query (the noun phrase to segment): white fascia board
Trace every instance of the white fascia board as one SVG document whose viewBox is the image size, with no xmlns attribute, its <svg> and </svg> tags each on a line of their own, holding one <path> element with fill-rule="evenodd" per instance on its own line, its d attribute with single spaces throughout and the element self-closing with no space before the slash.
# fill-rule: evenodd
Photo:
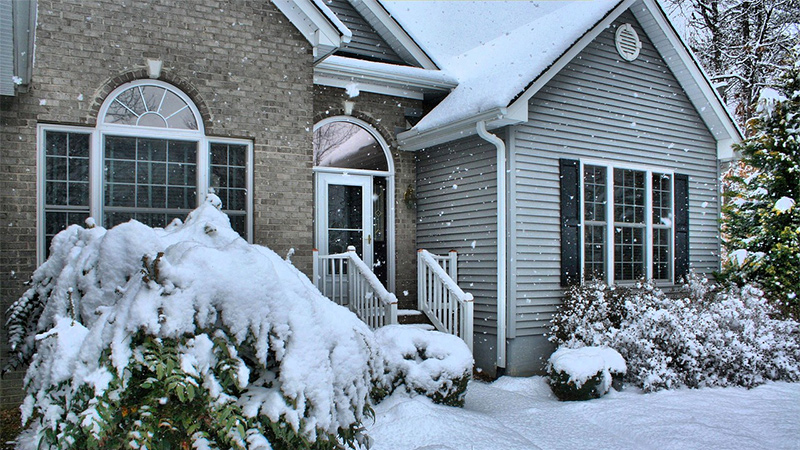
<svg viewBox="0 0 800 450">
<path fill-rule="evenodd" d="M 448 92 L 456 86 L 455 81 L 449 79 L 436 70 L 428 72 L 424 69 L 415 68 L 397 67 L 389 64 L 359 60 L 338 56 L 330 56 L 314 66 L 314 84 L 344 88 L 351 83 L 358 83 L 358 90 L 413 99 L 422 100 L 425 93 Z"/>
<path fill-rule="evenodd" d="M 439 69 L 436 65 L 424 51 L 393 18 L 377 0 L 350 0 L 351 5 L 355 8 L 385 41 L 403 58 L 414 62 L 424 69 L 435 70 Z"/>
<path fill-rule="evenodd" d="M 323 1 L 319 0 L 312 0 L 315 6 L 321 11 L 334 27 L 338 30 L 342 37 L 342 42 L 346 43 L 351 41 L 352 36 L 352 32 L 336 15 Z"/>
<path fill-rule="evenodd" d="M 340 47 L 342 43 L 349 42 L 352 32 L 339 22 L 345 30 L 340 30 L 323 11 L 314 0 L 271 0 L 313 47 L 315 59 L 319 59 L 331 53 Z M 322 8 L 327 9 L 333 15 L 323 3 Z"/>
<path fill-rule="evenodd" d="M 493 109 L 453 123 L 426 131 L 421 133 L 413 129 L 397 134 L 397 141 L 401 150 L 414 151 L 457 140 L 477 134 L 476 124 L 482 121 L 486 122 L 486 129 L 490 130 L 524 122 L 509 116 L 507 108 L 502 107 Z"/>
<path fill-rule="evenodd" d="M 536 78 L 530 86 L 521 94 L 509 104 L 508 108 L 517 112 L 525 111 L 527 121 L 527 110 L 530 99 L 553 78 L 597 37 L 606 29 L 624 12 L 633 5 L 636 0 L 623 0 L 599 22 L 594 27 L 588 31 L 546 70 Z"/>
<path fill-rule="evenodd" d="M 671 24 L 661 6 L 654 0 L 637 0 L 633 12 L 677 79 L 713 135 L 718 142 L 718 159 L 725 159 L 732 156 L 731 144 L 741 142 L 743 134 L 717 92 L 713 87 L 707 74 L 689 48 Z"/>
</svg>

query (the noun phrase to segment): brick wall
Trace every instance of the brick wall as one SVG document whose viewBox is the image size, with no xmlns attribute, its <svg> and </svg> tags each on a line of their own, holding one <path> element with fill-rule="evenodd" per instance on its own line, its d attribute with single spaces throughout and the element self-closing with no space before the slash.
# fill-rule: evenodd
<svg viewBox="0 0 800 450">
<path fill-rule="evenodd" d="M 207 135 L 251 139 L 254 144 L 254 240 L 283 255 L 292 247 L 296 248 L 295 265 L 310 273 L 313 219 L 312 149 L 311 140 L 313 83 L 311 48 L 293 26 L 269 1 L 160 0 L 120 2 L 116 0 L 39 0 L 34 73 L 30 92 L 1 100 L 0 125 L 0 278 L 0 308 L 4 311 L 24 290 L 23 284 L 35 268 L 36 126 L 39 122 L 94 126 L 100 105 L 109 92 L 125 81 L 145 77 L 145 59 L 150 58 L 163 60 L 162 80 L 177 85 L 193 99 L 201 111 Z M 0 387 L 0 406 L 15 406 L 21 399 L 21 372 L 7 374 Z M 5 362 L 7 336 L 5 328 L 0 337 L 0 364 Z"/>
<path fill-rule="evenodd" d="M 416 165 L 413 153 L 398 151 L 395 136 L 397 129 L 406 129 L 405 108 L 422 108 L 422 102 L 418 101 L 364 92 L 353 98 L 349 98 L 343 89 L 315 85 L 314 96 L 315 122 L 329 116 L 344 115 L 343 104 L 347 98 L 355 103 L 352 116 L 363 120 L 373 125 L 389 144 L 395 168 L 395 205 L 396 283 L 395 292 L 402 308 L 416 308 L 416 210 L 408 207 L 403 201 L 404 195 L 409 186 L 415 186 Z"/>
</svg>

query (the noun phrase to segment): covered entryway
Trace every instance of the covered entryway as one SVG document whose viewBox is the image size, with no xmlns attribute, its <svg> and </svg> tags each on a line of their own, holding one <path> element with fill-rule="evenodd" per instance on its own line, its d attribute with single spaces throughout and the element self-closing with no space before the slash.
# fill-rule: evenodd
<svg viewBox="0 0 800 450">
<path fill-rule="evenodd" d="M 366 122 L 349 116 L 338 116 L 325 119 L 316 124 L 314 130 L 315 214 L 315 246 L 321 255 L 344 253 L 350 245 L 355 247 L 358 255 L 391 292 L 394 288 L 395 261 L 390 255 L 394 255 L 394 168 L 388 146 L 382 136 Z"/>
</svg>

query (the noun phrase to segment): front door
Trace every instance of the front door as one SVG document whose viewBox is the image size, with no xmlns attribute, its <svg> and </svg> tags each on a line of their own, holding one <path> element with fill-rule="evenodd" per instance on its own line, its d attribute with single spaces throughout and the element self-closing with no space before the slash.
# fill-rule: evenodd
<svg viewBox="0 0 800 450">
<path fill-rule="evenodd" d="M 358 255 L 370 268 L 373 264 L 373 181 L 371 176 L 318 172 L 316 187 L 316 204 L 317 248 L 321 254 L 333 254 L 346 252 L 348 246 L 354 246 Z"/>
</svg>

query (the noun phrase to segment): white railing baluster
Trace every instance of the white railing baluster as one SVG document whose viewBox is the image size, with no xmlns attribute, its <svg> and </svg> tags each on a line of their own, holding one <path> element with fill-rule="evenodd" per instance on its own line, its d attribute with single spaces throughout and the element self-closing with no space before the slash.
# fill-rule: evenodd
<svg viewBox="0 0 800 450">
<path fill-rule="evenodd" d="M 473 345 L 473 333 L 474 303 L 472 294 L 464 292 L 457 284 L 457 252 L 453 250 L 446 256 L 440 256 L 434 255 L 421 248 L 418 252 L 418 309 L 424 313 L 439 331 L 457 335 L 462 338 L 472 351 Z"/>
<path fill-rule="evenodd" d="M 357 255 L 354 247 L 349 246 L 346 253 L 327 255 L 320 255 L 314 249 L 314 283 L 323 294 L 338 304 L 349 307 L 357 316 L 371 327 L 376 328 L 386 325 L 397 323 L 397 299 L 395 295 L 388 292 L 370 269 Z"/>
</svg>

